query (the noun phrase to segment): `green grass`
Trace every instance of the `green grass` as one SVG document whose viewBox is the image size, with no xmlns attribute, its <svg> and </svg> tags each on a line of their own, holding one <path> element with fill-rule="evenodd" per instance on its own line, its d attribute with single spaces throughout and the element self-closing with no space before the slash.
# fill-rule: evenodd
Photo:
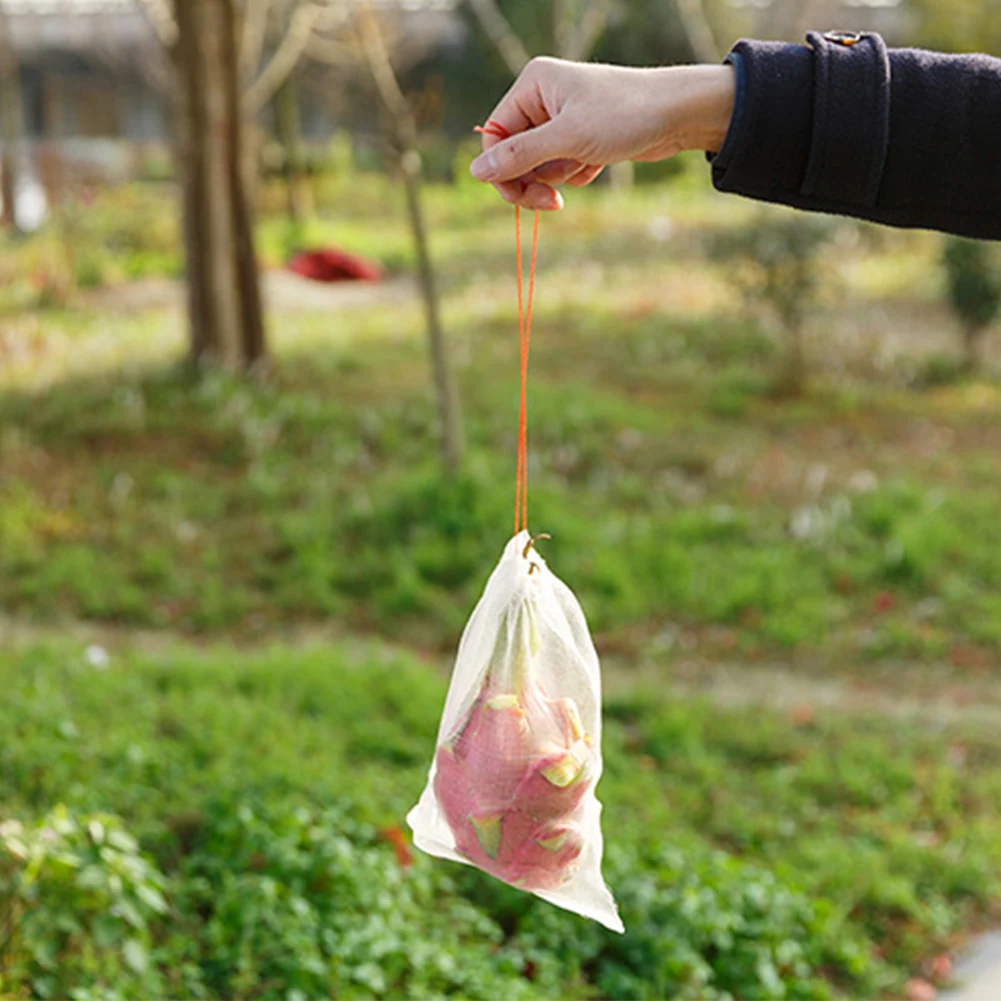
<svg viewBox="0 0 1001 1001">
<path fill-rule="evenodd" d="M 995 733 L 923 727 L 834 712 L 805 721 L 759 710 L 724 710 L 652 690 L 614 699 L 606 707 L 606 776 L 600 787 L 609 844 L 607 874 L 620 900 L 627 933 L 621 938 L 464 868 L 420 857 L 402 870 L 392 847 L 395 829 L 424 784 L 445 679 L 405 654 L 357 642 L 297 651 L 170 648 L 152 656 L 113 650 L 108 667 L 92 666 L 81 647 L 63 644 L 22 648 L 1 658 L 0 819 L 42 820 L 64 832 L 60 850 L 95 881 L 118 856 L 93 854 L 91 816 L 102 814 L 100 829 L 134 836 L 148 863 L 130 862 L 123 893 L 140 912 L 129 926 L 95 925 L 95 898 L 53 861 L 40 863 L 32 904 L 38 917 L 9 948 L 7 993 L 70 984 L 91 998 L 113 984 L 119 996 L 288 997 L 290 990 L 343 997 L 513 997 L 758 998 L 870 997 L 894 987 L 996 900 L 1001 844 L 996 807 L 1001 791 L 1001 747 Z M 70 927 L 41 920 L 56 913 L 75 915 Z M 65 949 L 61 963 L 45 966 L 46 950 Z M 16 860 L 0 854 L 0 880 Z"/>
<path fill-rule="evenodd" d="M 669 187 L 642 187 L 622 196 L 574 191 L 570 210 L 544 224 L 530 386 L 532 524 L 554 535 L 549 554 L 580 595 L 603 648 L 637 658 L 666 626 L 680 630 L 704 654 L 855 665 L 874 660 L 989 662 L 1001 652 L 996 599 L 1001 573 L 994 499 L 1001 487 L 996 451 L 999 391 L 993 381 L 960 381 L 938 353 L 902 355 L 889 371 L 840 332 L 845 321 L 868 330 L 872 314 L 889 317 L 907 288 L 936 288 L 934 237 L 863 229 L 830 260 L 841 315 L 826 314 L 813 333 L 813 384 L 802 400 L 775 400 L 770 389 L 782 348 L 756 318 L 744 315 L 722 269 L 703 256 L 710 233 L 749 215 L 741 202 L 710 196 L 691 172 Z M 288 624 L 325 620 L 438 649 L 449 649 L 507 532 L 512 485 L 516 356 L 510 211 L 479 184 L 427 188 L 434 249 L 445 287 L 445 318 L 462 389 L 470 452 L 464 475 L 450 484 L 437 474 L 436 421 L 417 302 L 273 316 L 274 374 L 262 385 L 211 375 L 196 379 L 169 366 L 183 351 L 180 316 L 157 310 L 118 315 L 86 309 L 45 310 L 12 318 L 6 335 L 13 350 L 0 382 L 0 609 L 41 619 L 69 616 L 190 631 L 258 634 Z M 400 192 L 369 174 L 328 191 L 306 242 L 330 240 L 377 257 L 392 269 L 411 266 Z M 138 232 L 115 214 L 109 196 L 75 222 L 103 234 L 109 248 L 169 247 L 169 226 Z M 262 255 L 277 264 L 285 223 L 270 215 L 261 224 Z M 935 337 L 944 319 L 922 298 L 916 339 Z M 130 194 L 126 205 L 166 212 L 169 189 Z"/>
<path fill-rule="evenodd" d="M 270 317 L 273 371 L 255 381 L 182 370 L 183 318 L 170 308 L 118 309 L 117 291 L 51 301 L 31 276 L 41 263 L 96 281 L 158 271 L 176 249 L 168 224 L 138 230 L 103 201 L 92 216 L 67 220 L 108 258 L 63 260 L 59 232 L 39 233 L 0 266 L 0 614 L 48 634 L 83 618 L 115 637 L 139 625 L 171 633 L 154 656 L 119 650 L 102 672 L 68 642 L 0 653 L 0 826 L 0 878 L 0 993 L 17 997 L 344 997 L 798 999 L 884 996 L 988 915 L 1001 894 L 1001 744 L 971 724 L 928 724 L 863 714 L 722 709 L 657 687 L 673 677 L 691 686 L 717 666 L 841 673 L 844 685 L 881 684 L 896 696 L 930 688 L 960 713 L 955 685 L 987 692 L 1001 654 L 1000 385 L 958 373 L 938 292 L 936 238 L 863 228 L 830 259 L 829 305 L 809 334 L 811 385 L 800 399 L 777 399 L 772 386 L 783 348 L 760 318 L 744 312 L 723 270 L 704 257 L 712 231 L 749 217 L 747 205 L 710 195 L 692 174 L 669 187 L 572 193 L 569 211 L 543 224 L 529 391 L 532 530 L 552 532 L 544 554 L 579 596 L 618 694 L 606 702 L 608 872 L 630 932 L 621 939 L 469 871 L 422 858 L 400 867 L 396 828 L 423 784 L 445 684 L 435 667 L 454 643 L 510 531 L 517 386 L 511 212 L 477 184 L 426 190 L 447 331 L 462 392 L 470 453 L 458 478 L 442 477 L 421 313 L 415 299 L 309 311 L 289 302 Z M 413 267 L 399 192 L 367 174 L 326 192 L 306 242 L 332 242 L 379 259 L 394 277 Z M 286 224 L 265 214 L 258 235 L 263 260 L 277 266 L 289 246 Z M 129 194 L 130 218 L 165 212 L 168 190 Z M 290 632 L 314 630 L 339 641 L 309 651 L 276 646 Z M 5 948 L 5 907 L 20 920 Z"/>
<path fill-rule="evenodd" d="M 988 385 L 915 392 L 870 385 L 818 384 L 804 401 L 778 403 L 767 394 L 772 344 L 751 324 L 676 319 L 662 310 L 629 324 L 614 309 L 541 314 L 530 389 L 533 527 L 555 535 L 547 550 L 583 601 L 593 627 L 617 648 L 636 654 L 667 623 L 692 631 L 700 643 L 709 629 L 749 656 L 943 659 L 961 648 L 987 659 L 1001 651 L 996 595 L 1001 585 L 1001 536 L 995 502 L 1001 479 L 991 442 L 998 429 L 997 391 Z M 75 378 L 39 393 L 10 391 L 1 395 L 0 604 L 9 611 L 200 631 L 258 632 L 284 624 L 325 619 L 443 649 L 449 648 L 509 530 L 515 389 L 509 314 L 454 324 L 453 336 L 469 356 L 461 371 L 470 448 L 467 470 L 452 483 L 438 474 L 434 406 L 429 394 L 424 349 L 407 316 L 393 332 L 382 327 L 393 312 L 385 308 L 339 343 L 315 344 L 314 318 L 287 318 L 283 335 L 297 344 L 265 385 L 171 370 Z"/>
</svg>

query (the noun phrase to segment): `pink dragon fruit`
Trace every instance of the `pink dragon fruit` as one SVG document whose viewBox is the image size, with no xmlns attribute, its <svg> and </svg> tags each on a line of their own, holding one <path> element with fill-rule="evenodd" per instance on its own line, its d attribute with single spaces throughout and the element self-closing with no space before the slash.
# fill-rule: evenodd
<svg viewBox="0 0 1001 1001">
<path fill-rule="evenodd" d="M 584 796 L 592 782 L 592 741 L 585 731 L 575 702 L 570 698 L 549 699 L 535 679 L 531 665 L 539 646 L 529 603 L 512 612 L 509 631 L 502 630 L 496 650 L 477 695 L 465 716 L 437 752 L 434 791 L 455 839 L 456 850 L 484 870 L 513 885 L 531 891 L 556 889 L 572 876 L 584 844 L 577 816 Z"/>
</svg>

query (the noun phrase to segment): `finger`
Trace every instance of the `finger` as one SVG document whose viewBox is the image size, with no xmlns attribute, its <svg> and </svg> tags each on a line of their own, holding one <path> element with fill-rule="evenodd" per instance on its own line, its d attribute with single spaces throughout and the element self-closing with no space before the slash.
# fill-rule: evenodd
<svg viewBox="0 0 1001 1001">
<path fill-rule="evenodd" d="M 563 197 L 550 185 L 535 181 L 529 184 L 522 198 L 521 203 L 526 208 L 545 211 L 556 211 L 562 209 L 564 205 Z"/>
<path fill-rule="evenodd" d="M 604 170 L 604 165 L 587 165 L 571 178 L 565 182 L 568 186 L 578 187 L 585 186 L 593 182 L 600 174 Z"/>
<path fill-rule="evenodd" d="M 546 162 L 564 158 L 569 151 L 564 128 L 558 121 L 554 120 L 499 141 L 484 151 L 470 166 L 470 171 L 478 180 L 490 182 L 509 181 L 527 174 Z"/>
<path fill-rule="evenodd" d="M 541 165 L 532 173 L 532 177 L 553 186 L 557 186 L 567 183 L 586 166 L 579 161 L 571 159 L 562 159 L 547 162 Z"/>
<path fill-rule="evenodd" d="M 521 73 L 489 115 L 488 121 L 497 125 L 501 133 L 506 132 L 508 138 L 549 120 L 550 116 L 543 102 L 540 89 L 533 81 L 537 70 L 530 64 Z M 483 134 L 482 140 L 483 150 L 488 149 L 507 137 L 488 131 Z"/>
<path fill-rule="evenodd" d="M 527 184 L 519 181 L 497 183 L 493 185 L 504 200 L 510 204 L 533 210 L 554 211 L 563 208 L 564 202 L 562 196 L 554 189 L 548 185 L 541 182 L 531 182 Z"/>
<path fill-rule="evenodd" d="M 521 199 L 525 192 L 526 186 L 521 180 L 507 182 L 498 182 L 493 185 L 504 200 L 513 205 L 521 203 Z"/>
</svg>

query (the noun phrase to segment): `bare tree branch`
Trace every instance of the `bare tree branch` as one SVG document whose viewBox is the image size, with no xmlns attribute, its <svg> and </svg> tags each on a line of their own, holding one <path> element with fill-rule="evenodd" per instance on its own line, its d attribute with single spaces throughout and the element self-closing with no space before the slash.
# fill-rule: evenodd
<svg viewBox="0 0 1001 1001">
<path fill-rule="evenodd" d="M 576 0 L 552 0 L 552 23 L 553 41 L 556 54 L 562 57 L 572 48 L 575 22 L 575 10 Z"/>
<path fill-rule="evenodd" d="M 400 132 L 414 132 L 413 119 L 409 104 L 399 84 L 379 25 L 369 4 L 365 3 L 358 19 L 358 36 L 362 51 L 382 101 Z M 408 136 L 407 139 L 412 143 L 412 138 Z"/>
<path fill-rule="evenodd" d="M 247 0 L 243 15 L 241 36 L 239 46 L 239 68 L 241 79 L 248 80 L 259 68 L 265 40 L 268 17 L 271 7 L 271 0 Z"/>
<path fill-rule="evenodd" d="M 289 27 L 271 58 L 258 77 L 248 86 L 243 96 L 243 106 L 245 114 L 252 116 L 257 114 L 287 78 L 305 52 L 315 29 L 321 25 L 321 20 L 341 11 L 325 3 L 307 3 L 297 8 L 293 13 Z"/>
<path fill-rule="evenodd" d="M 587 0 L 568 41 L 568 47 L 565 53 L 560 53 L 566 58 L 576 60 L 585 60 L 589 58 L 607 24 L 610 12 L 608 3 L 603 0 Z"/>
<path fill-rule="evenodd" d="M 356 21 L 356 32 L 369 69 L 387 111 L 397 147 L 418 263 L 418 274 L 424 302 L 432 366 L 441 431 L 441 446 L 444 469 L 452 476 L 459 470 L 464 449 L 461 408 L 456 385 L 449 361 L 446 341 L 440 318 L 437 285 L 429 244 L 421 197 L 421 158 L 416 148 L 417 132 L 415 117 L 397 79 L 379 22 L 368 0 L 362 0 L 362 10 Z"/>
<path fill-rule="evenodd" d="M 0 3 L 0 141 L 4 149 L 0 157 L 0 223 L 6 224 L 15 229 L 18 227 L 17 178 L 20 161 L 21 140 L 23 131 L 22 100 L 18 62 L 11 38 L 8 16 L 4 7 Z"/>
<path fill-rule="evenodd" d="M 306 56 L 324 64 L 344 69 L 357 69 L 362 66 L 371 78 L 369 63 L 362 46 L 360 31 L 362 16 L 356 12 L 352 21 L 347 11 L 341 8 L 342 21 L 351 24 L 353 41 L 347 41 L 322 33 L 324 26 L 318 26 L 307 44 Z M 389 17 L 373 12 L 373 16 L 377 17 L 377 28 L 384 47 L 391 56 L 394 74 L 398 80 L 403 73 L 426 57 L 430 43 L 418 33 L 407 31 L 405 7 L 401 16 L 400 10 L 401 4 L 395 0 L 396 17 Z M 394 2 L 383 3 L 393 10 Z M 364 5 L 367 0 L 354 0 Z M 395 29 L 390 36 L 389 28 Z"/>
<path fill-rule="evenodd" d="M 479 23 L 501 56 L 513 76 L 518 75 L 530 59 L 529 53 L 499 8 L 495 0 L 468 0 Z"/>
<path fill-rule="evenodd" d="M 351 46 L 329 38 L 323 37 L 314 33 L 308 41 L 305 51 L 306 56 L 319 62 L 338 67 L 346 67 L 358 65 L 361 60 L 357 51 Z"/>
<path fill-rule="evenodd" d="M 168 0 L 140 0 L 139 6 L 162 44 L 169 49 L 176 43 L 178 35 L 178 29 L 170 8 Z"/>
<path fill-rule="evenodd" d="M 677 0 L 678 11 L 689 45 L 696 60 L 701 62 L 714 63 L 719 62 L 720 55 L 711 26 L 708 21 L 701 0 Z"/>
<path fill-rule="evenodd" d="M 607 24 L 611 6 L 608 0 L 585 0 L 579 8 L 576 0 L 553 0 L 552 13 L 554 46 L 556 53 L 563 58 L 581 60 L 589 57 Z M 517 76 L 531 58 L 528 50 L 501 11 L 495 0 L 468 0 L 478 22 L 501 56 L 513 76 Z"/>
</svg>

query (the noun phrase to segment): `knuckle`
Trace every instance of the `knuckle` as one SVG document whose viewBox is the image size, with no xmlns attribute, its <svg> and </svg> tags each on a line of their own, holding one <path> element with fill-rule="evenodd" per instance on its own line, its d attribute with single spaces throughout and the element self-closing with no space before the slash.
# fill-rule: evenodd
<svg viewBox="0 0 1001 1001">
<path fill-rule="evenodd" d="M 531 59 L 527 65 L 526 72 L 535 75 L 547 72 L 559 61 L 549 56 L 536 56 Z"/>
</svg>

